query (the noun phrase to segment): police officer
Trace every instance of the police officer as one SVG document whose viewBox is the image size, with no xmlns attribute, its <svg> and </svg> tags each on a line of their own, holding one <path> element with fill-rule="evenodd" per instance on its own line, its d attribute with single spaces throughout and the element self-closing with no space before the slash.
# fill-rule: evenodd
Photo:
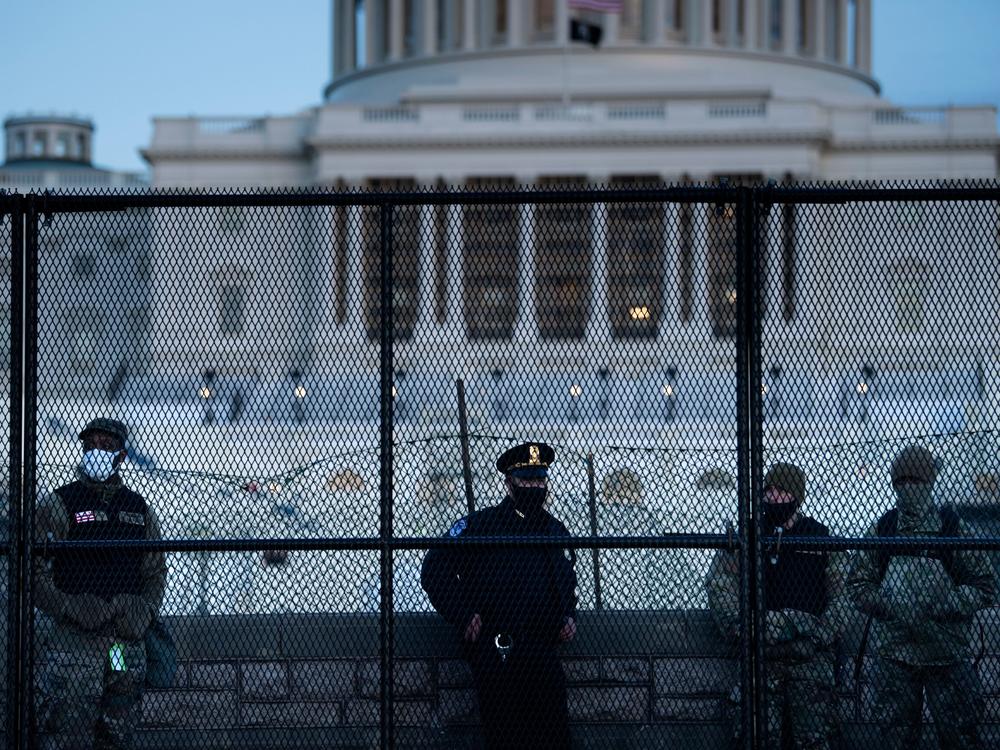
<svg viewBox="0 0 1000 750">
<path fill-rule="evenodd" d="M 793 747 L 797 750 L 827 750 L 836 731 L 834 698 L 834 642 L 843 627 L 847 606 L 844 590 L 846 558 L 820 550 L 781 548 L 780 540 L 784 535 L 805 536 L 828 536 L 827 527 L 800 511 L 806 492 L 806 475 L 797 465 L 776 462 L 764 477 L 763 525 L 765 534 L 777 536 L 779 541 L 767 552 L 763 574 L 765 613 L 764 635 L 767 685 L 767 735 L 769 748 Z M 724 635 L 735 640 L 740 637 L 739 566 L 735 553 L 721 549 L 713 560 L 706 582 L 710 608 Z"/>
<path fill-rule="evenodd" d="M 541 536 L 568 537 L 569 531 L 543 507 L 547 498 L 548 469 L 554 460 L 554 448 L 542 443 L 525 443 L 509 449 L 497 458 L 496 467 L 505 477 L 506 496 L 500 504 L 471 514 L 457 521 L 447 533 L 454 538 L 481 537 L 499 538 L 500 547 L 453 546 L 429 551 L 422 565 L 421 582 L 433 606 L 461 634 L 476 686 L 486 748 L 568 748 L 570 744 L 565 678 L 556 646 L 575 637 L 576 579 L 572 552 L 558 548 L 522 548 L 503 546 L 503 537 Z"/>
<path fill-rule="evenodd" d="M 164 553 L 98 547 L 44 552 L 47 542 L 66 540 L 155 540 L 161 537 L 158 519 L 143 497 L 125 486 L 118 472 L 126 456 L 127 426 L 116 419 L 98 418 L 90 421 L 79 435 L 84 447 L 77 480 L 56 490 L 37 507 L 36 540 L 44 555 L 34 574 L 36 606 L 55 620 L 54 630 L 39 659 L 37 715 L 43 739 L 55 748 L 83 746 L 104 749 L 130 748 L 139 718 L 141 693 L 145 675 L 144 634 L 161 608 L 166 578 Z"/>
<path fill-rule="evenodd" d="M 879 643 L 874 712 L 883 729 L 881 738 L 888 750 L 917 747 L 920 737 L 925 692 L 940 747 L 952 750 L 985 747 L 977 729 L 982 706 L 980 680 L 971 659 L 970 632 L 975 612 L 993 605 L 996 599 L 996 583 L 988 557 L 982 550 L 960 550 L 893 552 L 873 548 L 856 553 L 846 585 L 857 607 L 875 620 Z M 868 529 L 867 536 L 948 537 L 969 536 L 969 532 L 951 506 L 938 507 L 933 500 L 933 489 L 939 470 L 938 460 L 927 448 L 914 444 L 902 449 L 891 465 L 890 476 L 897 504 Z"/>
</svg>

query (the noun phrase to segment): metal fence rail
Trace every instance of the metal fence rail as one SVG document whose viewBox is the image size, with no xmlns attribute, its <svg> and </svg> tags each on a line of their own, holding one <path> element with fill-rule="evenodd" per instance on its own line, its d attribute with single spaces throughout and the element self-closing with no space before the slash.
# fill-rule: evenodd
<svg viewBox="0 0 1000 750">
<path fill-rule="evenodd" d="M 9 248 L 9 286 L 1 296 L 8 325 L 7 494 L 0 557 L 8 604 L 3 628 L 7 746 L 23 748 L 67 738 L 62 714 L 90 699 L 60 665 L 121 640 L 117 616 L 82 630 L 56 604 L 67 561 L 166 560 L 157 612 L 173 629 L 182 667 L 171 687 L 135 688 L 122 726 L 138 746 L 468 746 L 479 742 L 482 665 L 425 594 L 420 564 L 432 549 L 490 561 L 488 595 L 512 608 L 525 583 L 503 578 L 511 560 L 567 558 L 575 568 L 577 636 L 558 653 L 574 744 L 714 747 L 736 733 L 748 749 L 800 725 L 784 688 L 794 670 L 830 657 L 830 684 L 811 706 L 829 705 L 834 741 L 857 748 L 878 736 L 881 667 L 892 654 L 892 627 L 865 617 L 864 562 L 880 567 L 887 608 L 907 606 L 914 629 L 927 622 L 914 581 L 973 587 L 983 597 L 963 621 L 973 635 L 949 656 L 979 674 L 983 744 L 1000 739 L 1000 619 L 972 570 L 1000 562 L 1000 314 L 1000 186 L 992 183 L 925 185 L 758 185 L 746 177 L 711 186 L 665 186 L 638 174 L 595 187 L 562 177 L 525 189 L 499 177 L 455 189 L 417 190 L 407 180 L 376 180 L 367 191 L 0 193 L 0 247 Z M 123 481 L 146 499 L 162 534 L 140 538 L 65 538 L 73 511 L 89 523 L 95 510 L 64 505 L 81 456 L 77 432 L 96 415 L 119 418 L 130 427 Z M 550 443 L 556 450 L 546 506 L 571 535 L 463 536 L 455 521 L 496 505 L 505 496 L 495 457 L 519 442 Z M 936 456 L 933 506 L 956 509 L 936 530 L 876 535 L 881 514 L 903 502 L 889 479 L 892 462 L 912 443 Z M 766 474 L 779 461 L 805 469 L 804 514 L 818 520 L 829 535 L 796 524 L 780 535 L 764 522 Z M 780 613 L 820 602 L 836 638 L 817 635 L 797 662 L 773 640 Z M 839 583 L 819 582 L 813 560 L 819 558 Z M 117 570 L 97 584 L 116 592 Z M 146 657 L 126 650 L 130 666 Z"/>
</svg>

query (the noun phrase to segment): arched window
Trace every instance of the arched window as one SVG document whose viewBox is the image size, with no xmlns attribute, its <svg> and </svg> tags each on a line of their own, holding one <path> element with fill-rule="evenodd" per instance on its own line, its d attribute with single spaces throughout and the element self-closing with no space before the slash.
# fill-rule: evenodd
<svg viewBox="0 0 1000 750">
<path fill-rule="evenodd" d="M 904 258 L 893 263 L 888 271 L 892 286 L 891 292 L 894 305 L 896 328 L 899 333 L 917 333 L 924 329 L 926 315 L 925 311 L 929 280 L 928 266 L 923 262 L 912 258 Z"/>
</svg>

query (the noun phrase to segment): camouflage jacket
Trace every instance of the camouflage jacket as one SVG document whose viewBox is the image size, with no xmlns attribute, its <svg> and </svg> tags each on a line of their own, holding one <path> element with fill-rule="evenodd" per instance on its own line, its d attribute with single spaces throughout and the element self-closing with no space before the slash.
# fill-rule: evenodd
<svg viewBox="0 0 1000 750">
<path fill-rule="evenodd" d="M 824 578 L 826 607 L 819 615 L 796 609 L 768 610 L 765 616 L 765 654 L 769 659 L 781 662 L 804 662 L 823 652 L 832 652 L 833 644 L 843 631 L 849 607 L 849 601 L 845 595 L 844 582 L 847 564 L 846 557 L 839 552 L 826 555 L 825 574 Z M 725 637 L 736 640 L 741 636 L 739 594 L 740 587 L 739 560 L 735 552 L 719 550 L 714 557 L 705 581 L 709 606 L 717 625 Z M 787 534 L 794 535 L 794 527 Z"/>
<path fill-rule="evenodd" d="M 857 608 L 874 619 L 879 656 L 915 665 L 936 665 L 956 663 L 970 657 L 971 623 L 975 612 L 992 605 L 996 596 L 993 569 L 987 556 L 982 550 L 955 550 L 948 570 L 939 558 L 927 555 L 892 555 L 883 571 L 886 559 L 876 550 L 860 550 L 855 556 L 848 576 L 847 589 Z M 939 512 L 932 502 L 932 485 L 906 484 L 896 490 L 899 515 L 897 535 L 938 537 L 942 524 Z M 967 528 L 959 521 L 958 532 L 960 536 L 969 536 Z M 867 536 L 878 536 L 877 523 L 867 530 Z"/>
</svg>

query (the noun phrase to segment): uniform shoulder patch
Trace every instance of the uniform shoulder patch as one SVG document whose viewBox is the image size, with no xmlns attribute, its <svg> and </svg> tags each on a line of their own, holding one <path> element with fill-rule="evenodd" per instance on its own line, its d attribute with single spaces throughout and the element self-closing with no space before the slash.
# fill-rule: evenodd
<svg viewBox="0 0 1000 750">
<path fill-rule="evenodd" d="M 456 521 L 449 531 L 449 536 L 454 537 L 460 536 L 464 532 L 467 527 L 467 520 L 463 518 Z"/>
</svg>

